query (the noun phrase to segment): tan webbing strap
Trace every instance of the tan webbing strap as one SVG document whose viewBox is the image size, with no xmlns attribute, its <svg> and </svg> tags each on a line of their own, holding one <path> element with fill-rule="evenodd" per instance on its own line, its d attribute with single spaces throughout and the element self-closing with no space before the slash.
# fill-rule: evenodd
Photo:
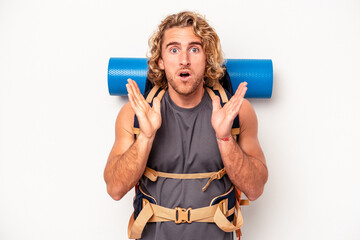
<svg viewBox="0 0 360 240">
<path fill-rule="evenodd" d="M 220 81 L 216 81 L 214 86 L 213 88 L 214 90 L 218 90 L 219 92 L 223 103 L 225 103 L 229 101 L 226 93 L 224 89 L 219 82 Z"/>
<path fill-rule="evenodd" d="M 158 172 L 148 167 L 146 167 L 145 172 L 142 174 L 146 177 L 153 182 L 157 181 L 158 176 Z"/>
<path fill-rule="evenodd" d="M 154 214 L 150 219 L 149 222 L 160 222 L 173 221 L 176 223 L 180 223 L 203 222 L 215 222 L 213 217 L 218 207 L 218 204 L 216 205 L 195 209 L 190 209 L 192 208 L 187 209 L 179 208 L 172 209 L 153 204 L 152 207 Z M 234 207 L 228 215 L 235 210 Z"/>
<path fill-rule="evenodd" d="M 218 204 L 211 206 L 195 209 L 188 209 L 178 208 L 172 209 L 160 206 L 155 204 L 149 203 L 146 204 L 136 219 L 135 221 L 133 214 L 129 220 L 128 233 L 129 239 L 140 238 L 143 230 L 147 222 L 162 222 L 173 221 L 178 224 L 182 223 L 203 222 L 214 222 L 224 228 L 223 231 L 228 230 L 228 225 L 235 226 L 227 220 L 227 216 L 234 214 L 236 207 L 229 210 L 225 209 L 223 203 L 227 200 L 223 200 Z M 216 213 L 218 216 L 215 218 Z"/>
<path fill-rule="evenodd" d="M 156 93 L 159 89 L 160 87 L 156 85 L 151 89 L 151 90 L 147 96 L 146 101 L 149 103 L 151 103 L 153 99 L 154 98 Z M 156 97 L 158 97 L 161 102 L 161 100 L 162 98 L 165 92 L 165 91 L 163 88 L 158 94 Z"/>
<path fill-rule="evenodd" d="M 177 179 L 195 179 L 210 178 L 214 175 L 218 174 L 218 172 L 214 172 L 198 173 L 181 174 L 173 173 L 168 173 L 156 171 L 148 167 L 146 167 L 144 174 L 144 175 L 152 181 L 157 181 L 158 176 L 159 177 Z M 221 171 L 220 169 L 219 173 Z"/>
<path fill-rule="evenodd" d="M 244 205 L 248 206 L 249 204 L 249 200 L 247 199 L 241 199 L 240 202 L 241 207 L 243 205 Z"/>
<path fill-rule="evenodd" d="M 169 173 L 161 172 L 156 171 L 148 167 L 146 167 L 144 174 L 148 179 L 154 182 L 157 181 L 157 178 L 160 177 L 176 179 L 198 179 L 209 178 L 209 180 L 202 190 L 205 191 L 209 186 L 212 181 L 216 179 L 220 179 L 226 174 L 226 170 L 224 168 L 217 172 L 198 173 L 182 174 Z"/>
<path fill-rule="evenodd" d="M 243 218 L 240 211 L 240 206 L 238 202 L 236 200 L 235 207 L 237 213 L 234 219 L 234 222 L 232 223 L 228 220 L 224 214 L 223 215 L 222 209 L 218 208 L 216 212 L 215 211 L 214 220 L 215 224 L 221 229 L 226 232 L 231 232 L 239 229 L 243 224 Z M 218 205 L 221 206 L 221 205 L 222 204 Z"/>
<path fill-rule="evenodd" d="M 140 133 L 140 128 L 133 128 L 133 133 L 138 136 Z"/>
<path fill-rule="evenodd" d="M 245 205 L 249 205 L 249 200 L 247 199 L 241 199 L 241 192 L 237 187 L 235 193 L 236 195 L 235 196 L 237 201 L 239 202 L 240 206 Z M 240 228 L 234 232 L 236 232 L 236 237 L 242 236 L 241 230 Z M 238 212 L 242 211 L 241 210 L 240 208 Z"/>
<path fill-rule="evenodd" d="M 162 98 L 165 93 L 165 91 L 166 90 L 162 89 L 157 96 L 157 98 L 161 101 Z"/>
<path fill-rule="evenodd" d="M 237 137 L 240 133 L 240 128 L 232 128 L 231 131 L 231 136 L 234 138 L 235 142 Z"/>
<path fill-rule="evenodd" d="M 134 215 L 133 213 L 129 221 L 128 230 L 128 238 L 130 239 L 134 239 L 141 238 L 141 234 L 145 226 L 149 220 L 154 214 L 153 210 L 152 209 L 152 205 L 150 204 L 146 204 L 143 208 L 142 210 L 137 217 L 135 221 L 134 219 Z"/>
<path fill-rule="evenodd" d="M 223 169 L 222 169 L 212 176 L 207 183 L 202 189 L 202 191 L 206 191 L 206 190 L 209 186 L 212 181 L 216 179 L 218 180 L 222 178 L 226 173 L 226 171 L 224 167 Z"/>
<path fill-rule="evenodd" d="M 210 88 L 206 87 L 206 91 L 207 91 L 211 99 L 214 99 L 212 98 L 216 95 L 215 94 Z"/>
<path fill-rule="evenodd" d="M 218 82 L 214 85 L 213 89 L 216 90 L 218 90 L 219 91 L 222 102 L 224 103 L 228 102 L 228 98 L 223 87 Z M 213 90 L 207 87 L 206 86 L 206 91 L 207 91 L 211 99 L 213 99 L 214 95 L 215 97 L 216 95 L 213 91 Z"/>
<path fill-rule="evenodd" d="M 153 98 L 154 98 L 155 93 L 157 92 L 160 87 L 157 85 L 155 85 L 151 90 L 147 96 L 146 101 L 149 103 L 151 103 Z"/>
<path fill-rule="evenodd" d="M 241 134 L 240 133 L 240 128 L 232 128 L 231 131 L 231 135 L 234 136 Z"/>
</svg>

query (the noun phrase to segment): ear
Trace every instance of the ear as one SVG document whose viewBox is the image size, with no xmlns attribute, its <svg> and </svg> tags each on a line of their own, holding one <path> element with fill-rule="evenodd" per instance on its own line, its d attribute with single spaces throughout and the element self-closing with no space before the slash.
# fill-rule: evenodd
<svg viewBox="0 0 360 240">
<path fill-rule="evenodd" d="M 158 66 L 159 66 L 161 70 L 164 70 L 164 63 L 162 58 L 159 58 L 158 62 Z"/>
</svg>

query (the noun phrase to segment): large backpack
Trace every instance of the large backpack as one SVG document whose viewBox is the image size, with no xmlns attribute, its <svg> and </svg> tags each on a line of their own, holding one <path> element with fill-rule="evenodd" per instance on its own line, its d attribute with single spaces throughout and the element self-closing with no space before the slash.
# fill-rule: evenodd
<svg viewBox="0 0 360 240">
<path fill-rule="evenodd" d="M 140 221 L 142 226 L 138 226 L 138 223 L 135 223 L 138 215 L 142 210 L 143 207 L 149 208 L 149 205 L 155 203 L 150 196 L 145 196 L 137 184 L 135 187 L 136 196 L 134 200 L 134 214 L 130 219 L 128 233 L 129 231 L 129 236 L 141 236 L 142 229 L 153 214 L 156 214 L 152 211 L 148 210 L 142 215 L 148 215 L 146 218 L 143 217 Z M 212 100 L 212 98 L 216 95 L 220 97 L 220 103 L 222 107 L 229 101 L 233 94 L 233 90 L 230 77 L 226 69 L 224 76 L 218 81 L 217 81 L 213 87 L 205 87 Z M 146 81 L 145 92 L 144 97 L 152 108 L 154 98 L 157 97 L 161 100 L 165 92 L 165 90 L 156 85 L 153 85 L 147 78 Z M 180 178 L 185 177 L 179 175 L 187 175 L 185 174 L 174 174 L 179 176 L 170 176 L 173 174 L 158 172 L 147 167 L 143 175 L 155 182 L 157 177 L 169 177 Z M 249 201 L 245 199 L 241 199 L 241 191 L 235 187 L 232 193 L 235 194 L 236 203 L 232 203 L 237 206 L 238 215 L 242 220 L 240 209 L 240 205 L 249 205 Z M 235 140 L 239 137 L 240 131 L 239 117 L 237 115 L 233 123 L 231 133 Z M 222 178 L 226 173 L 225 169 L 222 169 L 208 180 L 210 181 L 204 186 L 203 190 L 204 192 L 213 180 Z M 140 132 L 139 123 L 136 114 L 134 117 L 134 125 L 133 129 L 135 138 Z M 241 233 L 240 229 L 238 227 L 236 234 L 240 240 Z M 234 215 L 227 218 L 230 221 L 235 220 Z M 199 174 L 204 176 L 202 177 L 209 177 L 204 174 Z M 226 222 L 225 217 L 221 222 Z M 234 221 L 235 225 L 240 224 Z M 234 229 L 234 226 L 229 227 Z M 227 228 L 224 226 L 223 230 Z M 148 220 L 144 221 L 147 217 Z"/>
</svg>

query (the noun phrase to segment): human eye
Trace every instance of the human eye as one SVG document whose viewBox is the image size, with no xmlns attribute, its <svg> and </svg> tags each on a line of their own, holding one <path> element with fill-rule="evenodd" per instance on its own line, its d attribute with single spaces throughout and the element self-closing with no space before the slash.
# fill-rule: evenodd
<svg viewBox="0 0 360 240">
<path fill-rule="evenodd" d="M 193 47 L 189 50 L 193 53 L 198 53 L 199 52 L 199 48 L 195 47 Z"/>
<path fill-rule="evenodd" d="M 178 53 L 178 49 L 176 48 L 171 48 L 170 51 L 172 53 Z"/>
</svg>

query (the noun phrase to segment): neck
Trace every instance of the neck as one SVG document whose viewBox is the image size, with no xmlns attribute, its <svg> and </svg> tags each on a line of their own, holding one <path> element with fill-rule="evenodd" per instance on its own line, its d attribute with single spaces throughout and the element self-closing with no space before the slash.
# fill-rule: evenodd
<svg viewBox="0 0 360 240">
<path fill-rule="evenodd" d="M 177 93 L 174 89 L 170 88 L 168 88 L 169 92 L 169 95 L 172 101 L 178 106 L 182 108 L 192 108 L 198 105 L 201 101 L 203 97 L 205 89 L 203 88 L 205 87 L 200 87 L 198 90 L 191 94 L 187 95 L 182 95 Z"/>
</svg>

